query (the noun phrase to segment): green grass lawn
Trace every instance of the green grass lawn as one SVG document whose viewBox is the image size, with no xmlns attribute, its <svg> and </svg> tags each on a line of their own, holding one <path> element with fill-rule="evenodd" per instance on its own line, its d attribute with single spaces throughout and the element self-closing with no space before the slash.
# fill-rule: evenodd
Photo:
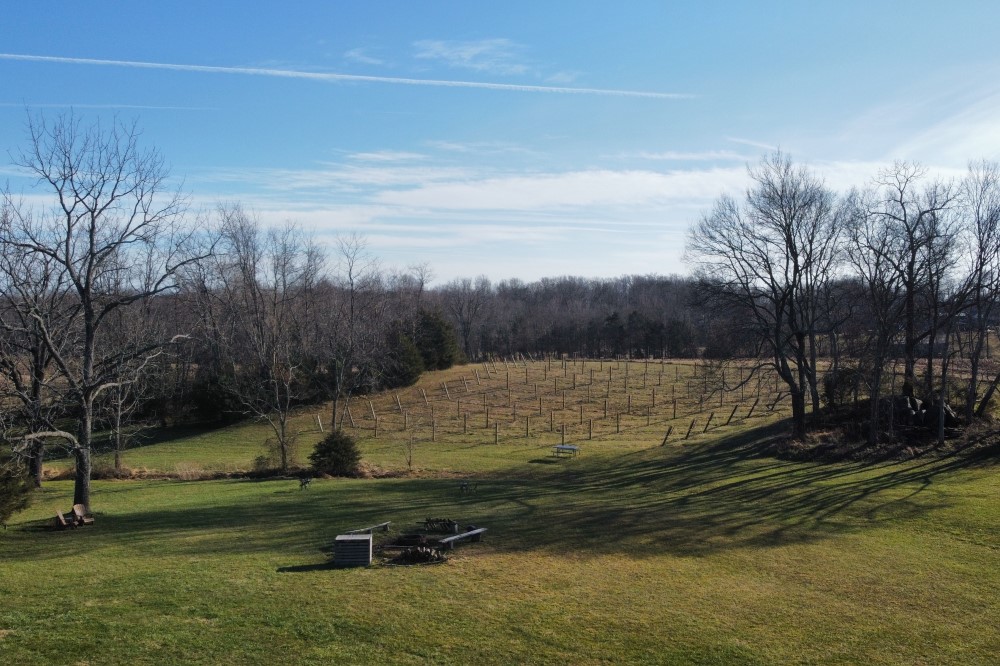
<svg viewBox="0 0 1000 666">
<path fill-rule="evenodd" d="M 580 442 L 581 456 L 556 460 L 550 455 L 553 433 L 492 444 L 487 429 L 463 443 L 458 434 L 418 443 L 413 458 L 419 474 L 397 478 L 316 481 L 304 492 L 294 480 L 100 481 L 94 484 L 95 527 L 59 532 L 45 528 L 55 509 L 71 505 L 71 483 L 49 482 L 30 509 L 14 517 L 0 540 L 0 663 L 498 663 L 760 663 L 991 664 L 1000 652 L 1000 472 L 991 459 L 943 457 L 880 465 L 792 463 L 759 455 L 759 443 L 782 428 L 766 420 L 716 429 L 659 447 L 663 427 L 638 425 L 624 434 Z M 388 520 L 399 533 L 434 515 L 488 527 L 484 542 L 460 546 L 445 565 L 330 569 L 328 549 L 337 533 Z M 160 467 L 189 459 L 197 448 L 206 469 L 261 435 L 246 425 L 146 447 L 140 453 Z M 389 468 L 404 469 L 403 432 L 363 440 L 366 456 Z M 476 493 L 459 493 L 458 474 L 476 479 Z"/>
</svg>

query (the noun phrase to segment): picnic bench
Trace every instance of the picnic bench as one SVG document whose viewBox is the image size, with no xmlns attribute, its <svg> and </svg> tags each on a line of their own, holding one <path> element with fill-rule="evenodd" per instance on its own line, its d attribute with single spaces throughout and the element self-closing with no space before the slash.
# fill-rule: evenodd
<svg viewBox="0 0 1000 666">
<path fill-rule="evenodd" d="M 444 518 L 427 518 L 425 521 L 425 527 L 426 531 L 439 532 L 457 533 L 458 529 L 458 524 L 456 521 Z"/>
<path fill-rule="evenodd" d="M 579 452 L 579 447 L 575 445 L 555 445 L 553 448 L 553 455 L 560 456 L 564 454 L 574 456 Z"/>
<path fill-rule="evenodd" d="M 457 541 L 468 539 L 477 542 L 481 540 L 481 535 L 485 532 L 487 528 L 474 528 L 467 531 L 443 538 L 438 541 L 438 548 L 452 549 Z"/>
</svg>

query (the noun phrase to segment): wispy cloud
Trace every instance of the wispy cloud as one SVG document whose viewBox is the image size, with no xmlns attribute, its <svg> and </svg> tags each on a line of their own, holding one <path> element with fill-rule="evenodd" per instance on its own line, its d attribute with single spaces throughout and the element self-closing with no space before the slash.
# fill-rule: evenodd
<svg viewBox="0 0 1000 666">
<path fill-rule="evenodd" d="M 384 65 L 385 61 L 367 54 L 365 49 L 361 48 L 355 48 L 344 53 L 344 58 L 350 61 L 368 65 Z"/>
<path fill-rule="evenodd" d="M 0 53 L 0 60 L 6 60 L 151 69 L 220 74 L 231 74 L 300 79 L 331 82 L 350 82 L 481 89 L 501 91 L 635 97 L 661 99 L 687 99 L 695 96 L 688 93 L 670 93 L 630 90 L 547 86 L 463 81 L 356 75 L 325 72 L 245 67 L 233 67 L 133 61 Z"/>
<path fill-rule="evenodd" d="M 642 159 L 660 161 L 746 161 L 750 158 L 745 155 L 731 151 L 719 150 L 712 151 L 689 152 L 675 151 L 651 152 L 640 152 L 633 156 Z"/>
<path fill-rule="evenodd" d="M 995 159 L 1000 152 L 1000 93 L 989 93 L 970 100 L 963 98 L 957 108 L 947 108 L 947 115 L 916 132 L 892 149 L 892 157 L 923 160 L 934 157 L 951 165 L 964 164 L 968 161 L 983 158 Z"/>
<path fill-rule="evenodd" d="M 773 151 L 778 150 L 778 146 L 776 146 L 758 141 L 734 137 L 725 137 L 726 140 L 735 143 L 749 146 L 769 151 Z"/>
<path fill-rule="evenodd" d="M 545 77 L 547 83 L 559 85 L 568 85 L 575 81 L 579 76 L 579 72 L 559 71 Z"/>
<path fill-rule="evenodd" d="M 367 162 L 380 162 L 378 163 L 408 161 L 424 159 L 424 155 L 418 153 L 403 151 L 384 150 L 380 151 L 361 152 L 348 155 L 348 159 Z"/>
<path fill-rule="evenodd" d="M 502 75 L 522 75 L 530 70 L 521 57 L 522 47 L 508 39 L 497 38 L 471 41 L 420 40 L 413 44 L 416 49 L 415 58 L 440 61 L 451 67 Z"/>
<path fill-rule="evenodd" d="M 441 278 L 485 272 L 504 278 L 503 271 L 529 280 L 546 274 L 579 272 L 580 257 L 600 247 L 602 270 L 614 275 L 629 272 L 672 272 L 682 270 L 680 260 L 684 231 L 723 191 L 737 194 L 746 186 L 747 176 L 742 164 L 666 170 L 604 169 L 523 173 L 489 168 L 422 167 L 378 161 L 322 165 L 311 171 L 261 170 L 189 175 L 188 183 L 200 193 L 202 207 L 210 208 L 213 201 L 237 198 L 257 210 L 266 224 L 279 224 L 291 219 L 324 236 L 354 232 L 364 233 L 372 243 L 372 249 L 389 262 L 431 261 Z M 497 247 L 519 260 L 496 263 Z"/>
<path fill-rule="evenodd" d="M 564 173 L 500 176 L 476 180 L 448 181 L 424 184 L 416 188 L 383 191 L 375 198 L 379 203 L 415 207 L 431 207 L 438 209 L 540 211 L 550 209 L 583 209 L 596 206 L 634 208 L 644 206 L 660 206 L 670 202 L 696 201 L 710 203 L 722 190 L 737 190 L 746 180 L 745 170 L 741 167 L 729 169 L 709 169 L 677 172 L 591 170 Z"/>
<path fill-rule="evenodd" d="M 537 155 L 539 152 L 512 143 L 500 141 L 487 141 L 463 142 L 436 140 L 425 141 L 428 147 L 452 153 L 469 154 L 514 154 Z"/>
<path fill-rule="evenodd" d="M 461 181 L 479 176 L 474 170 L 457 167 L 423 167 L 373 163 L 362 165 L 346 165 L 332 164 L 313 169 L 232 169 L 210 170 L 203 173 L 193 172 L 190 176 L 207 182 L 224 183 L 245 189 L 292 193 L 298 198 L 311 190 L 321 197 L 345 191 L 355 192 L 372 188 L 418 187 L 442 181 Z"/>
</svg>

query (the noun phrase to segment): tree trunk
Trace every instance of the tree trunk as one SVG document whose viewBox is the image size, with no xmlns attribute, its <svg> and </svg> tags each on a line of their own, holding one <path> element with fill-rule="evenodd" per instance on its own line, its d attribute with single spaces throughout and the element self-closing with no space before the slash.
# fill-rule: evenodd
<svg viewBox="0 0 1000 666">
<path fill-rule="evenodd" d="M 41 488 L 43 479 L 44 442 L 37 440 L 32 445 L 29 464 L 29 469 L 31 477 L 36 488 Z"/>
<path fill-rule="evenodd" d="M 116 405 L 114 431 L 114 463 L 115 471 L 120 473 L 122 468 L 122 436 L 121 429 L 122 425 L 121 410 L 120 408 L 121 404 L 119 401 Z"/>
<path fill-rule="evenodd" d="M 797 439 L 803 439 L 807 432 L 806 428 L 805 391 L 801 389 L 791 393 L 792 406 L 793 436 Z"/>
<path fill-rule="evenodd" d="M 945 438 L 945 416 L 947 392 L 949 349 L 950 330 L 946 332 L 945 343 L 942 355 L 941 382 L 941 390 L 939 396 L 937 441 L 939 447 L 943 447 Z"/>
<path fill-rule="evenodd" d="M 965 416 L 967 424 L 971 423 L 975 414 L 975 408 L 978 391 L 980 362 L 983 354 L 984 344 L 988 344 L 989 332 L 982 323 L 985 319 L 981 306 L 976 308 L 979 313 L 979 323 L 977 327 L 977 337 L 970 351 L 970 375 L 967 388 L 966 403 L 964 407 Z"/>
<path fill-rule="evenodd" d="M 78 438 L 77 447 L 74 453 L 76 465 L 74 491 L 74 504 L 82 504 L 89 509 L 90 505 L 92 464 L 91 453 L 91 434 L 92 430 L 91 421 L 92 415 L 89 409 L 84 408 L 78 427 Z"/>
<path fill-rule="evenodd" d="M 975 415 L 980 418 L 984 415 L 989 404 L 1000 382 L 1000 373 L 998 373 L 990 384 L 983 398 L 976 409 Z"/>
<path fill-rule="evenodd" d="M 816 419 L 821 409 L 821 403 L 817 365 L 817 348 L 816 335 L 811 330 L 808 336 L 810 363 L 809 372 L 810 390 L 812 402 L 812 410 L 813 418 Z"/>
<path fill-rule="evenodd" d="M 875 364 L 875 368 L 872 379 L 872 384 L 869 391 L 870 409 L 870 423 L 867 441 L 868 445 L 872 446 L 876 445 L 878 441 L 879 403 L 881 392 L 881 382 L 883 373 L 881 366 L 883 359 L 877 358 Z"/>
<path fill-rule="evenodd" d="M 283 473 L 287 473 L 289 467 L 288 454 L 288 450 L 289 444 L 287 436 L 287 429 L 286 418 L 284 414 L 280 415 L 279 437 L 280 457 L 281 469 Z"/>
</svg>

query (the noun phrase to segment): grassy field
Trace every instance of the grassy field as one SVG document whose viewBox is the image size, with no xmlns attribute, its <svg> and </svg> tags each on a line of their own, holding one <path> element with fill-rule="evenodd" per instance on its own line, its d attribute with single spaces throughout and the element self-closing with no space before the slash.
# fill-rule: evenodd
<svg viewBox="0 0 1000 666">
<path fill-rule="evenodd" d="M 696 367 L 668 368 L 681 412 L 675 420 L 672 401 L 657 408 L 635 386 L 629 414 L 623 378 L 613 376 L 609 398 L 589 391 L 565 373 L 527 424 L 512 415 L 513 403 L 535 401 L 533 373 L 563 373 L 534 363 L 507 397 L 507 368 L 479 368 L 479 385 L 470 366 L 428 376 L 416 388 L 351 405 L 367 462 L 396 474 L 395 478 L 317 481 L 304 492 L 293 479 L 99 481 L 94 484 L 95 527 L 61 532 L 44 527 L 55 509 L 70 505 L 71 483 L 52 482 L 0 537 L 0 662 L 5 663 L 525 663 L 877 663 L 994 663 L 1000 651 L 1000 473 L 991 458 L 941 457 L 878 465 L 792 463 L 760 455 L 761 443 L 784 432 L 778 415 L 767 411 L 744 418 L 757 394 L 695 395 Z M 444 565 L 330 569 L 328 548 L 338 533 L 391 519 L 394 532 L 407 531 L 431 515 L 489 527 L 484 542 L 460 547 Z M 127 465 L 243 469 L 261 450 L 259 425 L 184 435 L 127 453 Z M 583 448 L 575 459 L 550 456 L 565 421 L 567 440 Z M 303 442 L 320 437 L 306 412 L 300 416 Z M 721 423 L 739 405 L 731 425 L 703 429 L 711 409 Z M 461 420 L 457 386 L 477 427 Z M 476 493 L 459 492 L 459 477 L 476 481 Z M 482 394 L 501 427 L 486 421 Z M 413 473 L 404 475 L 411 434 Z M 675 432 L 664 447 L 659 444 L 671 424 Z M 590 413 L 601 420 L 591 435 Z M 603 399 L 613 402 L 605 419 Z"/>
</svg>

